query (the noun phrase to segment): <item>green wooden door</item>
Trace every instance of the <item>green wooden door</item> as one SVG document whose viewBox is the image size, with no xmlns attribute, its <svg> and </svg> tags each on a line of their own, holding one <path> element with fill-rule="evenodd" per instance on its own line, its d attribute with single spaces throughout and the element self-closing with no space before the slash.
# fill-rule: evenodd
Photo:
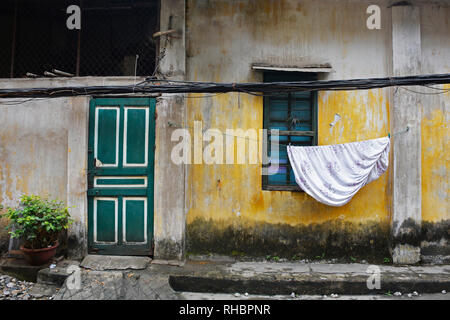
<svg viewBox="0 0 450 320">
<path fill-rule="evenodd" d="M 153 200 L 155 109 L 155 99 L 149 98 L 100 98 L 91 100 L 89 118 L 88 180 L 88 248 L 90 253 L 125 255 L 150 255 L 153 241 Z"/>
</svg>

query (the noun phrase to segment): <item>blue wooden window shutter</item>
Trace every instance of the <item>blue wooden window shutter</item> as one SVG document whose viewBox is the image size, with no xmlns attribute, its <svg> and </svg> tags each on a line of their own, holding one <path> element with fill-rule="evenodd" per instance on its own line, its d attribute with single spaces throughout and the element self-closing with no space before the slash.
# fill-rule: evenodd
<svg viewBox="0 0 450 320">
<path fill-rule="evenodd" d="M 297 92 L 269 95 L 264 98 L 264 129 L 276 129 L 280 130 L 279 144 L 279 152 L 278 156 L 270 154 L 270 144 L 268 144 L 268 155 L 271 163 L 278 161 L 278 170 L 272 175 L 265 175 L 262 177 L 263 181 L 263 189 L 268 190 L 275 190 L 300 191 L 295 179 L 287 154 L 287 145 L 304 146 L 317 145 L 317 93 L 310 91 Z M 281 72 L 264 72 L 264 82 L 279 82 L 317 80 L 317 75 L 313 73 Z M 269 142 L 270 140 L 270 130 L 269 132 Z"/>
</svg>

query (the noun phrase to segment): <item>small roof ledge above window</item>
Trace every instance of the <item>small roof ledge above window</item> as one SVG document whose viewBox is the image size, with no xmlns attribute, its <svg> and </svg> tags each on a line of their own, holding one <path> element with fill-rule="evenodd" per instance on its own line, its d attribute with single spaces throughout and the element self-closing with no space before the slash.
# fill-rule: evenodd
<svg viewBox="0 0 450 320">
<path fill-rule="evenodd" d="M 299 72 L 320 73 L 328 73 L 332 72 L 332 68 L 330 64 L 315 64 L 299 66 L 284 66 L 255 63 L 251 65 L 253 70 L 262 71 L 271 71 L 294 72 Z"/>
</svg>

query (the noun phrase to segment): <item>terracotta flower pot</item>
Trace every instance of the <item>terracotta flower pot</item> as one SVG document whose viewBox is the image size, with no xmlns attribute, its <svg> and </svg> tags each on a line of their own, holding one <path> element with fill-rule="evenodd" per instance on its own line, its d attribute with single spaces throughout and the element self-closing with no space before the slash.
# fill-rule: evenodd
<svg viewBox="0 0 450 320">
<path fill-rule="evenodd" d="M 56 250 L 59 245 L 58 241 L 56 241 L 54 245 L 54 246 L 46 248 L 36 249 L 32 249 L 24 248 L 22 245 L 20 248 L 23 253 L 24 256 L 28 263 L 33 266 L 38 266 L 43 265 L 50 261 L 55 255 L 56 254 Z"/>
</svg>

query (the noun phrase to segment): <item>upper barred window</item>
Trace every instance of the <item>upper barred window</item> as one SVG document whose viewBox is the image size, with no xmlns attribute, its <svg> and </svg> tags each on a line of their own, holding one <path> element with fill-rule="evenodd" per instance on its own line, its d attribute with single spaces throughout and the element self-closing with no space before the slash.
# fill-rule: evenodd
<svg viewBox="0 0 450 320">
<path fill-rule="evenodd" d="M 2 0 L 0 6 L 0 31 L 2 42 L 0 49 L 0 78 L 17 78 L 35 75 L 42 78 L 45 72 L 53 73 L 54 69 L 77 76 L 134 76 L 132 75 L 145 76 L 152 75 L 155 68 L 155 57 L 158 45 L 152 35 L 159 27 L 158 0 L 18 0 Z M 69 30 L 66 23 L 71 14 L 66 12 L 70 5 L 78 5 L 81 10 L 81 29 Z"/>
</svg>

